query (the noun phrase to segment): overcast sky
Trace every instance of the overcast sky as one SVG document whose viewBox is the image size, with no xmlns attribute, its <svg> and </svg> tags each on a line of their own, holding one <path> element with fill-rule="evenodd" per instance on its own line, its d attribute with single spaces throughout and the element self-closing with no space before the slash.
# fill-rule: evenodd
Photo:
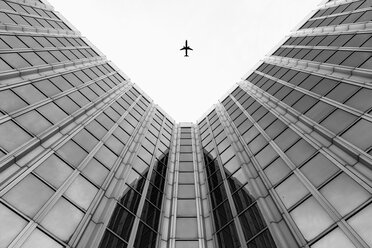
<svg viewBox="0 0 372 248">
<path fill-rule="evenodd" d="M 124 72 L 164 110 L 178 122 L 195 122 L 221 98 L 246 73 L 301 22 L 322 0 L 129 0 L 49 0 L 49 2 L 85 36 Z M 183 46 L 186 39 L 193 51 L 189 51 L 189 57 L 184 57 L 184 52 L 179 50 Z"/>
</svg>

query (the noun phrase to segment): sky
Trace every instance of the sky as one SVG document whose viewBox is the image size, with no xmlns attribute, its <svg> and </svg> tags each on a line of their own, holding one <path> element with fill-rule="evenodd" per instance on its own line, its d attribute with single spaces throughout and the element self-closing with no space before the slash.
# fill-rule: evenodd
<svg viewBox="0 0 372 248">
<path fill-rule="evenodd" d="M 321 0 L 184 0 L 48 0 L 55 8 L 117 66 L 157 104 L 177 122 L 195 122 L 226 94 L 235 84 L 276 46 L 319 4 Z M 189 57 L 184 57 L 184 51 L 179 50 L 184 44 L 186 39 L 193 51 L 189 51 Z"/>
</svg>

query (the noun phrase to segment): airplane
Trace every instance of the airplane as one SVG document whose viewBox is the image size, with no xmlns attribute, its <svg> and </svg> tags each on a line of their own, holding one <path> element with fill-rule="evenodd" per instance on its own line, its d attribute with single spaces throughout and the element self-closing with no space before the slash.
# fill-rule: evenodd
<svg viewBox="0 0 372 248">
<path fill-rule="evenodd" d="M 188 50 L 192 50 L 190 51 L 194 50 L 188 46 L 187 41 L 186 39 L 185 44 L 185 46 L 179 50 L 185 50 L 185 54 L 184 57 L 189 57 L 188 54 Z"/>
</svg>

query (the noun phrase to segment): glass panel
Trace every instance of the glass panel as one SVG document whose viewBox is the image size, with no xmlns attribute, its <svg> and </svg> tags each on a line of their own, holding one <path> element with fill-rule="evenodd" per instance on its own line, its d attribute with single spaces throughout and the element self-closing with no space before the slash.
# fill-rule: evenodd
<svg viewBox="0 0 372 248">
<path fill-rule="evenodd" d="M 178 197 L 181 198 L 195 198 L 195 190 L 194 185 L 179 185 L 178 190 Z"/>
<path fill-rule="evenodd" d="M 0 108 L 5 111 L 5 112 L 10 113 L 14 111 L 24 107 L 27 106 L 26 102 L 25 102 L 19 97 L 11 91 L 9 90 L 3 90 L 5 91 L 0 91 Z"/>
<path fill-rule="evenodd" d="M 61 245 L 51 238 L 38 229 L 35 229 L 26 241 L 21 247 L 22 248 L 36 248 L 34 247 L 43 248 L 62 248 L 62 245 Z"/>
<path fill-rule="evenodd" d="M 90 152 L 95 146 L 98 142 L 98 140 L 92 135 L 87 131 L 84 129 L 77 134 L 73 137 L 73 140 L 83 148 L 87 151 Z"/>
<path fill-rule="evenodd" d="M 87 152 L 85 151 L 79 146 L 74 142 L 71 140 L 65 144 L 57 151 L 60 156 L 66 161 L 68 162 L 75 167 L 77 167 L 83 160 L 87 155 Z"/>
<path fill-rule="evenodd" d="M 41 225 L 43 226 L 52 233 L 64 241 L 68 241 L 75 230 L 77 226 L 83 217 L 84 213 L 70 203 L 64 198 L 60 198 L 43 220 L 41 221 Z"/>
<path fill-rule="evenodd" d="M 107 229 L 102 239 L 100 246 L 100 248 L 126 248 L 127 246 L 127 244 L 126 244 L 113 234 L 109 231 Z"/>
<path fill-rule="evenodd" d="M 32 137 L 28 134 L 12 121 L 8 121 L 0 125 L 0 138 L 1 136 L 0 142 L 0 146 L 6 150 L 7 151 L 11 151 L 15 149 L 19 146 L 25 143 Z"/>
<path fill-rule="evenodd" d="M 328 227 L 333 223 L 332 219 L 328 215 L 314 198 L 311 197 L 305 201 L 300 205 L 290 212 L 291 215 L 294 221 L 302 233 L 306 240 L 311 240 Z"/>
<path fill-rule="evenodd" d="M 355 215 L 352 217 L 347 221 L 352 227 L 364 240 L 369 246 L 372 246 L 372 234 L 371 236 L 372 230 L 372 224 L 371 220 L 372 216 L 372 204 L 370 204 Z"/>
<path fill-rule="evenodd" d="M 146 200 L 144 206 L 143 205 L 143 210 L 141 216 L 141 218 L 143 221 L 154 229 L 157 230 L 159 222 L 160 214 L 160 210 L 158 209 Z"/>
<path fill-rule="evenodd" d="M 155 248 L 156 246 L 156 242 L 157 234 L 144 224 L 141 222 L 140 222 L 137 233 L 134 245 L 135 248 L 144 248 L 142 247 L 151 248 Z"/>
<path fill-rule="evenodd" d="M 52 124 L 48 121 L 42 116 L 37 112 L 33 110 L 22 115 L 15 119 L 19 122 L 19 123 L 29 131 L 35 135 L 36 135 L 48 129 L 51 125 Z"/>
<path fill-rule="evenodd" d="M 269 163 L 275 159 L 278 155 L 275 150 L 274 150 L 270 144 L 269 144 L 263 149 L 255 156 L 258 162 L 261 167 L 261 168 L 265 168 Z"/>
<path fill-rule="evenodd" d="M 308 194 L 308 190 L 306 188 L 299 180 L 296 175 L 293 174 L 283 182 L 278 186 L 277 185 L 276 190 L 282 201 L 287 208 L 290 208 L 302 198 L 306 195 Z"/>
<path fill-rule="evenodd" d="M 49 104 L 43 106 L 39 108 L 38 109 L 39 112 L 50 121 L 54 124 L 55 124 L 60 121 L 68 115 L 64 112 L 58 107 L 53 103 L 49 103 Z"/>
<path fill-rule="evenodd" d="M 119 205 L 117 205 L 111 217 L 111 218 L 110 222 L 108 226 L 111 230 L 117 234 L 126 241 L 128 241 L 133 226 L 134 220 L 134 216 L 122 207 Z"/>
<path fill-rule="evenodd" d="M 290 170 L 286 163 L 279 157 L 264 170 L 268 178 L 271 182 L 274 185 L 278 183 L 280 181 L 287 175 L 289 174 Z"/>
<path fill-rule="evenodd" d="M 320 191 L 342 216 L 347 214 L 358 206 L 364 202 L 370 197 L 369 193 L 348 176 L 344 173 L 342 173 L 326 185 L 320 189 Z"/>
<path fill-rule="evenodd" d="M 225 165 L 224 163 L 224 169 L 226 170 L 224 170 L 226 174 L 226 176 L 228 176 L 232 174 L 238 169 L 240 168 L 240 163 L 237 157 L 235 155 L 233 158 L 229 160 Z"/>
<path fill-rule="evenodd" d="M 257 204 L 255 204 L 241 215 L 240 214 L 239 219 L 241 223 L 244 234 L 246 240 L 250 239 L 264 228 L 266 227 L 266 225 L 261 215 L 257 206 Z"/>
<path fill-rule="evenodd" d="M 27 176 L 20 182 L 9 191 L 5 194 L 4 199 L 11 204 L 21 211 L 27 214 L 28 216 L 33 217 L 38 211 L 54 193 L 54 191 L 46 185 L 39 180 L 31 174 Z"/>
<path fill-rule="evenodd" d="M 194 182 L 194 173 L 182 172 L 184 173 L 179 173 L 179 179 L 178 183 L 181 184 L 193 184 Z"/>
<path fill-rule="evenodd" d="M 234 223 L 231 223 L 231 224 L 224 228 L 224 229 L 217 233 L 217 237 L 218 243 L 220 248 L 236 248 L 241 247 L 237 233 L 236 228 Z"/>
<path fill-rule="evenodd" d="M 342 136 L 344 138 L 348 141 L 354 144 L 363 150 L 367 149 L 368 148 L 372 145 L 372 131 L 371 133 L 372 127 L 372 123 L 367 121 L 363 119 L 361 119 L 345 132 Z"/>
<path fill-rule="evenodd" d="M 346 236 L 339 228 L 336 228 L 336 229 L 329 233 L 314 244 L 310 247 L 313 248 L 353 248 L 355 247 L 352 243 Z"/>
<path fill-rule="evenodd" d="M 141 197 L 141 195 L 137 193 L 134 189 L 130 188 L 128 188 L 128 190 L 120 200 L 120 203 L 128 209 L 134 213 L 136 213 Z"/>
<path fill-rule="evenodd" d="M 372 106 L 372 90 L 364 88 L 363 88 L 359 91 L 348 100 L 345 104 L 360 110 L 363 111 L 365 111 L 371 108 Z"/>
<path fill-rule="evenodd" d="M 230 202 L 226 201 L 220 205 L 215 209 L 213 210 L 213 214 L 215 222 L 216 230 L 218 230 L 221 228 L 228 222 L 233 218 L 229 204 L 229 203 Z"/>
<path fill-rule="evenodd" d="M 176 236 L 177 238 L 188 239 L 197 239 L 198 237 L 198 230 L 196 218 L 182 218 L 178 217 L 176 222 Z"/>
<path fill-rule="evenodd" d="M 0 239 L 0 247 L 7 247 L 23 228 L 26 226 L 27 222 L 19 216 L 9 209 L 2 204 L 0 202 L 0 234 L 1 232 Z"/>
<path fill-rule="evenodd" d="M 265 230 L 265 231 L 251 241 L 247 244 L 247 248 L 275 248 L 276 246 L 274 241 L 269 231 L 270 230 Z"/>
<path fill-rule="evenodd" d="M 75 179 L 75 180 L 70 186 L 65 193 L 66 196 L 79 206 L 86 210 L 88 208 L 92 201 L 98 190 L 96 187 L 80 175 Z"/>
<path fill-rule="evenodd" d="M 285 153 L 296 166 L 300 165 L 301 164 L 312 155 L 316 151 L 309 143 L 302 139 L 299 141 L 286 151 Z"/>
<path fill-rule="evenodd" d="M 60 159 L 54 155 L 51 155 L 50 157 L 35 169 L 35 172 L 42 177 L 48 182 L 57 188 L 66 180 L 68 176 L 72 173 L 73 169 L 65 163 Z"/>
<path fill-rule="evenodd" d="M 108 168 L 111 169 L 118 156 L 116 155 L 110 150 L 105 146 L 102 146 L 100 150 L 97 152 L 95 156 L 97 159 L 98 160 Z"/>
<path fill-rule="evenodd" d="M 343 130 L 353 122 L 354 122 L 356 118 L 355 116 L 344 111 L 339 109 L 337 109 L 324 120 L 320 124 L 327 128 L 336 134 Z"/>
<path fill-rule="evenodd" d="M 319 153 L 309 161 L 303 166 L 300 169 L 307 178 L 313 183 L 316 188 L 320 185 L 331 176 L 339 170 L 333 163 L 324 156 L 323 155 Z"/>
<path fill-rule="evenodd" d="M 93 182 L 98 185 L 102 185 L 109 172 L 109 170 L 107 169 L 100 163 L 95 159 L 91 159 L 89 163 L 84 167 L 83 172 L 84 175 Z"/>
<path fill-rule="evenodd" d="M 181 199 L 183 200 L 178 200 L 177 205 L 177 216 L 186 217 L 196 217 L 196 204 L 195 200 L 189 200 Z"/>
<path fill-rule="evenodd" d="M 245 209 L 254 202 L 254 198 L 250 196 L 250 194 L 244 189 L 246 188 L 243 188 L 237 192 L 233 194 L 233 197 L 238 214 Z"/>
</svg>

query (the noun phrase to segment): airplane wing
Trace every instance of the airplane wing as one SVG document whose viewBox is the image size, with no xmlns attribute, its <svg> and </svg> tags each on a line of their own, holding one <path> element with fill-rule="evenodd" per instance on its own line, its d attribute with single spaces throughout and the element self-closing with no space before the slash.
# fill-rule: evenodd
<svg viewBox="0 0 372 248">
<path fill-rule="evenodd" d="M 184 47 L 179 50 L 185 50 L 187 48 L 185 47 Z"/>
<path fill-rule="evenodd" d="M 193 50 L 193 49 L 189 47 L 188 51 L 189 50 Z"/>
</svg>

